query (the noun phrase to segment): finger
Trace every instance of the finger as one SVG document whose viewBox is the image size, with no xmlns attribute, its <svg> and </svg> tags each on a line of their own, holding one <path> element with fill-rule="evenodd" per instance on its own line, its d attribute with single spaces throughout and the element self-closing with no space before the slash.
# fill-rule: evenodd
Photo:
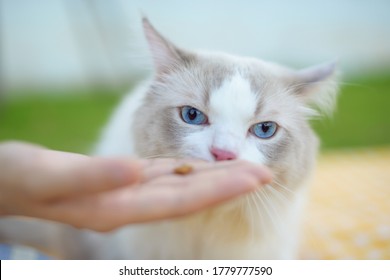
<svg viewBox="0 0 390 280">
<path fill-rule="evenodd" d="M 99 231 L 107 231 L 126 224 L 143 222 L 180 216 L 191 213 L 227 200 L 254 189 L 269 181 L 270 177 L 269 171 L 263 167 L 243 162 L 236 162 L 230 168 L 211 170 L 183 177 L 173 175 L 162 177 L 160 182 L 154 181 L 155 186 L 146 185 L 141 188 L 121 188 L 104 193 L 76 198 L 51 205 L 49 212 L 47 209 L 35 214 L 46 219 L 61 221 L 78 227 L 91 229 Z M 164 185 L 164 181 L 168 176 L 170 181 L 168 185 Z"/>
<path fill-rule="evenodd" d="M 185 158 L 181 159 L 177 159 L 165 158 L 161 159 L 143 160 L 144 172 L 142 181 L 149 181 L 162 176 L 162 175 L 175 174 L 175 169 L 183 165 L 190 165 L 192 168 L 192 172 L 197 172 L 210 169 L 211 168 L 223 168 L 228 167 L 234 165 L 238 165 L 245 164 L 245 161 L 231 161 L 209 162 L 197 159 L 187 159 Z"/>
<path fill-rule="evenodd" d="M 42 199 L 56 199 L 71 196 L 108 190 L 109 189 L 124 186 L 136 182 L 140 179 L 141 171 L 141 167 L 136 161 L 116 159 L 112 159 L 94 158 L 78 154 L 53 151 L 45 151 L 41 159 L 40 172 L 32 175 L 29 186 L 34 189 L 41 188 Z"/>
<path fill-rule="evenodd" d="M 144 165 L 143 173 L 143 177 L 142 181 L 149 181 L 155 178 L 160 177 L 163 175 L 172 174 L 174 169 L 184 164 L 190 164 L 198 167 L 202 165 L 211 166 L 211 163 L 206 162 L 201 160 L 192 159 L 170 158 L 157 158 L 159 159 L 144 160 L 143 167 Z"/>
<path fill-rule="evenodd" d="M 171 184 L 165 188 L 154 188 L 139 194 L 137 201 L 128 204 L 122 203 L 117 203 L 118 207 L 122 205 L 129 210 L 115 211 L 118 213 L 133 213 L 130 217 L 127 215 L 117 215 L 118 223 L 124 222 L 127 218 L 129 222 L 142 222 L 160 219 L 171 218 L 189 214 L 223 202 L 253 190 L 261 186 L 262 178 L 254 176 L 251 172 L 245 172 L 235 169 L 222 169 L 211 172 L 203 172 L 198 174 L 194 180 L 187 178 L 178 178 L 179 182 L 173 188 Z M 234 175 L 228 172 L 237 172 Z M 124 195 L 121 199 L 125 199 Z"/>
<path fill-rule="evenodd" d="M 98 216 L 98 218 L 88 220 L 89 226 L 99 230 L 109 230 L 124 224 L 144 222 L 155 220 L 171 218 L 192 213 L 217 204 L 230 199 L 239 195 L 253 190 L 268 181 L 268 170 L 251 165 L 243 165 L 230 168 L 214 170 L 197 174 L 191 177 L 170 176 L 170 180 L 175 177 L 176 182 L 170 182 L 169 185 L 163 185 L 162 182 L 156 182 L 156 187 L 146 187 L 139 189 L 127 188 L 119 190 L 100 200 L 93 214 Z M 83 218 L 85 221 L 88 217 Z"/>
</svg>

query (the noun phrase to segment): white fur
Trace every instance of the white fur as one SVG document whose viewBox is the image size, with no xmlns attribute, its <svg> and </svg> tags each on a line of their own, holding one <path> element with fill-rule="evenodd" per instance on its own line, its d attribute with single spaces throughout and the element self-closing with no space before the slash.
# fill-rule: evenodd
<svg viewBox="0 0 390 280">
<path fill-rule="evenodd" d="M 236 73 L 233 77 L 225 80 L 220 88 L 211 93 L 210 103 L 208 113 L 210 125 L 201 131 L 192 133 L 183 139 L 187 144 L 187 146 L 192 148 L 188 155 L 206 160 L 213 161 L 214 159 L 210 151 L 212 147 L 214 147 L 234 153 L 238 158 L 260 163 L 264 161 L 264 156 L 261 154 L 253 143 L 253 139 L 249 137 L 247 132 L 252 123 L 257 101 L 256 96 L 251 89 L 248 81 L 243 78 L 240 73 Z M 192 144 L 197 143 L 196 147 Z"/>
<path fill-rule="evenodd" d="M 131 132 L 129 124 L 133 118 L 134 113 L 139 107 L 145 95 L 145 92 L 150 82 L 145 82 L 136 88 L 132 93 L 125 96 L 119 106 L 115 111 L 111 118 L 110 123 L 103 131 L 101 139 L 98 143 L 93 152 L 93 154 L 101 156 L 132 156 L 136 155 L 134 148 L 134 142 L 133 135 Z"/>
<path fill-rule="evenodd" d="M 232 78 L 224 82 L 221 87 L 211 94 L 210 103 L 210 121 L 215 127 L 213 135 L 213 141 L 212 146 L 239 154 L 239 158 L 250 160 L 253 154 L 246 153 L 244 156 L 242 151 L 248 152 L 248 147 L 245 142 L 247 136 L 247 131 L 251 124 L 257 103 L 255 95 L 250 88 L 249 82 L 245 80 L 238 72 Z M 259 161 L 258 159 L 251 161 Z"/>
</svg>

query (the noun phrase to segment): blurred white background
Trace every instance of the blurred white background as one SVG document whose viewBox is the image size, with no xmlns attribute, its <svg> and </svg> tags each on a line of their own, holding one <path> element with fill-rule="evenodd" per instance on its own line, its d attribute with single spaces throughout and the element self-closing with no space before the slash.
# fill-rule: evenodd
<svg viewBox="0 0 390 280">
<path fill-rule="evenodd" d="M 141 32 L 140 17 L 145 14 L 158 30 L 177 45 L 187 48 L 198 48 L 224 51 L 246 56 L 253 56 L 286 64 L 296 67 L 304 67 L 337 58 L 340 62 L 341 70 L 349 76 L 390 69 L 390 0 L 334 0 L 320 1 L 300 0 L 294 1 L 238 0 L 190 1 L 168 0 L 164 1 L 142 0 L 0 0 L 1 40 L 0 58 L 1 64 L 1 88 L 6 89 L 22 88 L 67 87 L 106 85 L 111 86 L 129 84 L 147 73 L 148 60 L 147 51 Z"/>
</svg>

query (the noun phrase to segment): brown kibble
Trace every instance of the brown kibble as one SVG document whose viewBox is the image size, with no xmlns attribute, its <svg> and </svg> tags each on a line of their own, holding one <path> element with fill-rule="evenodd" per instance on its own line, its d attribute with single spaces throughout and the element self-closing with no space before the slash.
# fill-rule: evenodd
<svg viewBox="0 0 390 280">
<path fill-rule="evenodd" d="M 185 175 L 191 172 L 192 172 L 193 168 L 191 165 L 187 164 L 184 164 L 174 169 L 174 173 L 177 174 L 181 175 Z"/>
</svg>

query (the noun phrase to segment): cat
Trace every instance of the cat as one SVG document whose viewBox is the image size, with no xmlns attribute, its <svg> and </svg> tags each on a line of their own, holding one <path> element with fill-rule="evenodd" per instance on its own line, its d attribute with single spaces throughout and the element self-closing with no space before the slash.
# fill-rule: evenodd
<svg viewBox="0 0 390 280">
<path fill-rule="evenodd" d="M 272 170 L 273 182 L 251 193 L 210 209 L 181 218 L 124 227 L 112 233 L 102 234 L 41 221 L 27 220 L 31 227 L 40 223 L 38 229 L 20 242 L 45 250 L 53 251 L 62 258 L 77 259 L 298 259 L 301 222 L 309 179 L 315 164 L 319 141 L 309 125 L 309 119 L 323 112 L 331 113 L 337 94 L 337 83 L 335 63 L 327 63 L 301 70 L 295 70 L 262 60 L 219 53 L 192 51 L 178 47 L 162 36 L 144 17 L 143 28 L 151 54 L 154 67 L 154 76 L 125 97 L 111 118 L 94 153 L 103 156 L 124 155 L 150 158 L 159 157 L 197 158 L 208 161 L 241 159 L 264 164 Z M 9 223 L 8 235 L 12 237 L 12 227 Z M 3 228 L 0 237 L 6 235 Z M 39 236 L 34 242 L 32 236 Z M 47 227 L 46 235 L 42 232 Z"/>
</svg>

